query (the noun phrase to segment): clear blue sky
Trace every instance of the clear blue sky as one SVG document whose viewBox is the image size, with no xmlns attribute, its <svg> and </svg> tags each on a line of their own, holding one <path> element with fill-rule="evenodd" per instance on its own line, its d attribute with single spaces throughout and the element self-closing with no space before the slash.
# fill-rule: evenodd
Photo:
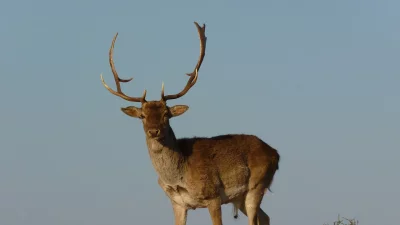
<svg viewBox="0 0 400 225">
<path fill-rule="evenodd" d="M 399 0 L 278 1 L 160 1 L 77 1 L 2 1 L 0 5 L 1 48 L 0 61 L 0 225 L 46 225 L 173 224 L 173 216 L 169 201 L 157 184 L 157 178 L 149 159 L 140 122 L 123 114 L 120 108 L 131 104 L 110 94 L 101 84 L 100 72 L 110 86 L 115 87 L 108 62 L 108 50 L 115 32 L 119 32 L 115 53 L 115 63 L 122 78 L 134 76 L 134 81 L 122 86 L 128 95 L 140 95 L 145 87 L 148 91 L 148 99 L 159 99 L 162 80 L 168 94 L 179 91 L 187 81 L 186 72 L 191 72 L 198 58 L 199 46 L 194 21 L 207 24 L 207 52 L 196 86 L 184 97 L 168 104 L 188 104 L 191 110 L 171 122 L 177 136 L 209 136 L 227 133 L 253 133 L 280 151 L 282 161 L 270 193 L 261 204 L 270 216 L 273 224 L 320 224 L 333 221 L 338 214 L 359 219 L 362 225 L 395 224 L 399 222 L 400 158 L 400 66 Z M 207 209 L 189 211 L 188 224 L 211 224 Z M 244 216 L 234 223 L 230 206 L 223 206 L 224 224 L 248 224 Z"/>
</svg>

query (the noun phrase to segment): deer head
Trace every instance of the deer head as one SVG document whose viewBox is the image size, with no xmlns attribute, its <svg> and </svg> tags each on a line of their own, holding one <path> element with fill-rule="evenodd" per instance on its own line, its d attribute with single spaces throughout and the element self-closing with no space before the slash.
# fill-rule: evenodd
<svg viewBox="0 0 400 225">
<path fill-rule="evenodd" d="M 120 82 L 125 83 L 130 81 L 134 78 L 124 79 L 119 77 L 114 65 L 113 58 L 113 52 L 114 46 L 118 33 L 114 36 L 109 52 L 109 62 L 116 83 L 117 91 L 110 88 L 105 82 L 101 74 L 101 80 L 104 86 L 109 92 L 126 100 L 132 102 L 140 102 L 142 107 L 129 106 L 121 109 L 125 114 L 132 117 L 141 119 L 143 124 L 144 130 L 147 138 L 160 140 L 167 136 L 171 130 L 169 124 L 169 119 L 181 115 L 187 111 L 189 107 L 185 105 L 176 105 L 171 107 L 167 106 L 166 101 L 179 98 L 186 94 L 196 82 L 198 77 L 198 71 L 201 66 L 205 53 L 206 44 L 205 25 L 201 26 L 195 22 L 198 32 L 200 40 L 200 56 L 193 72 L 186 74 L 190 77 L 186 85 L 183 90 L 176 94 L 164 96 L 164 83 L 162 84 L 161 99 L 152 101 L 146 101 L 146 89 L 141 97 L 131 97 L 124 94 L 121 89 Z"/>
</svg>

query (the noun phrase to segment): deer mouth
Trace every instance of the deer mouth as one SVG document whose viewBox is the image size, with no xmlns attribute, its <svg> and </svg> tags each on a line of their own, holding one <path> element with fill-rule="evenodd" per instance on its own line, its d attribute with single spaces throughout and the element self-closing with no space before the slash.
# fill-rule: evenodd
<svg viewBox="0 0 400 225">
<path fill-rule="evenodd" d="M 160 142 L 163 142 L 165 140 L 165 136 L 163 135 L 159 136 L 154 139 Z"/>
<path fill-rule="evenodd" d="M 165 135 L 159 134 L 161 135 L 155 136 L 149 136 L 149 139 L 154 140 L 159 142 L 163 142 L 165 139 Z"/>
</svg>

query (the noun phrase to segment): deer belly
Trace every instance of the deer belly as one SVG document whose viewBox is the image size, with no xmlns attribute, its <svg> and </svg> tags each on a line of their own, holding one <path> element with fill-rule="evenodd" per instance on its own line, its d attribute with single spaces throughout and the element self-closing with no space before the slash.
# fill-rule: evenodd
<svg viewBox="0 0 400 225">
<path fill-rule="evenodd" d="M 170 199 L 176 203 L 177 204 L 189 209 L 204 208 L 206 208 L 208 204 L 208 200 L 194 197 L 185 189 L 181 187 L 177 187 L 177 191 L 171 187 L 166 190 L 166 191 L 166 192 Z M 226 190 L 220 189 L 220 194 L 221 202 L 222 204 L 226 204 L 231 202 L 237 198 L 242 196 L 243 192 L 247 191 L 247 187 L 243 186 L 244 187 L 233 188 L 235 189 Z"/>
<path fill-rule="evenodd" d="M 219 192 L 222 204 L 226 204 L 231 202 L 238 198 L 244 197 L 243 196 L 243 195 L 248 189 L 246 185 L 242 185 L 242 186 L 233 187 L 224 189 L 222 187 Z"/>
</svg>

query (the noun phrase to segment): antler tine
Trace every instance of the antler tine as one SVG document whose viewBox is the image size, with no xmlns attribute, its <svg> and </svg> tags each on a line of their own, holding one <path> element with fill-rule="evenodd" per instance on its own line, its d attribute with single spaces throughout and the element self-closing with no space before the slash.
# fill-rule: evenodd
<svg viewBox="0 0 400 225">
<path fill-rule="evenodd" d="M 198 76 L 198 71 L 200 68 L 204 58 L 205 54 L 207 37 L 205 35 L 205 31 L 206 25 L 201 26 L 196 22 L 194 22 L 198 31 L 198 33 L 200 40 L 200 55 L 194 70 L 192 73 L 187 73 L 188 77 L 189 75 L 190 77 L 185 87 L 182 91 L 177 94 L 164 96 L 164 84 L 162 87 L 162 91 L 161 96 L 164 101 L 174 99 L 176 99 L 186 94 L 192 86 L 196 83 Z"/>
<path fill-rule="evenodd" d="M 113 74 L 117 89 L 117 91 L 112 90 L 105 82 L 101 73 L 101 80 L 104 86 L 107 90 L 113 94 L 122 98 L 128 101 L 135 102 L 145 102 L 146 92 L 146 90 L 144 90 L 142 97 L 132 97 L 125 95 L 122 91 L 120 86 L 120 82 L 124 82 L 125 83 L 130 81 L 134 78 L 124 79 L 123 79 L 119 77 L 114 65 L 113 58 L 113 52 L 116 39 L 118 35 L 118 33 L 117 32 L 113 39 L 109 52 L 109 63 Z"/>
<path fill-rule="evenodd" d="M 194 22 L 198 31 L 198 33 L 200 40 L 200 55 L 197 63 L 195 68 L 192 73 L 187 73 L 187 75 L 193 77 L 195 74 L 197 69 L 198 70 L 199 70 L 203 61 L 205 54 L 206 45 L 207 37 L 205 36 L 205 32 L 206 26 L 204 23 L 202 27 L 196 22 Z"/>
</svg>

